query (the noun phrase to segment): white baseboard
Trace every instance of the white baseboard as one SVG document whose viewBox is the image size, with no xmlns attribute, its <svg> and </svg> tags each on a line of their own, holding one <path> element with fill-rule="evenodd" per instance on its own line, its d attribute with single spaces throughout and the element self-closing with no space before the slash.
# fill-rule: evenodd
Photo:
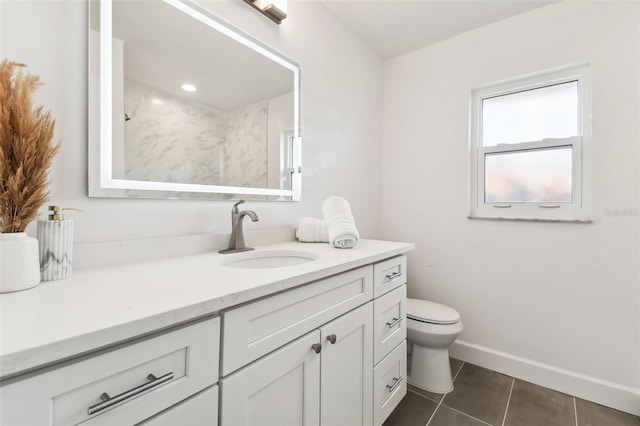
<svg viewBox="0 0 640 426">
<path fill-rule="evenodd" d="M 449 348 L 449 353 L 451 357 L 523 380 L 625 412 L 640 416 L 640 389 L 618 384 L 535 361 L 460 340 L 456 340 Z"/>
</svg>

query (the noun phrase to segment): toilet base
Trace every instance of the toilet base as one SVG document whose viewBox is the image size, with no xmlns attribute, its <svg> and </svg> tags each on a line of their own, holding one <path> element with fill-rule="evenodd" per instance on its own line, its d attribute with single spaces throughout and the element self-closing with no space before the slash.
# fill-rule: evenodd
<svg viewBox="0 0 640 426">
<path fill-rule="evenodd" d="M 448 349 L 432 349 L 414 344 L 411 359 L 411 373 L 408 380 L 410 384 L 425 390 L 436 393 L 447 393 L 453 391 L 453 383 L 448 353 Z"/>
</svg>

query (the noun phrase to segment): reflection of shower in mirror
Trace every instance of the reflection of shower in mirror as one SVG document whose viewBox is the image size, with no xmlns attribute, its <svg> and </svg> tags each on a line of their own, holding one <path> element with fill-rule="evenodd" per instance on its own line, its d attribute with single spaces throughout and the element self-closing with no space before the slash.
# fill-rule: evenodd
<svg viewBox="0 0 640 426">
<path fill-rule="evenodd" d="M 300 170 L 291 163 L 299 161 L 300 103 L 300 70 L 297 64 L 217 19 L 214 15 L 193 3 L 188 4 L 169 0 L 143 2 L 90 0 L 90 41 L 92 56 L 90 79 L 90 176 L 89 191 L 91 196 L 228 199 L 233 198 L 291 200 L 299 198 Z M 289 146 L 281 142 L 281 132 L 293 132 Z M 111 24 L 105 29 L 106 20 L 100 21 L 100 13 L 112 14 Z M 109 45 L 111 56 L 103 56 L 100 46 Z M 294 141 L 298 139 L 296 155 L 292 154 Z M 186 82 L 198 88 L 185 87 Z M 110 123 L 108 129 L 100 123 Z M 201 54 L 204 47 L 208 55 Z"/>
</svg>

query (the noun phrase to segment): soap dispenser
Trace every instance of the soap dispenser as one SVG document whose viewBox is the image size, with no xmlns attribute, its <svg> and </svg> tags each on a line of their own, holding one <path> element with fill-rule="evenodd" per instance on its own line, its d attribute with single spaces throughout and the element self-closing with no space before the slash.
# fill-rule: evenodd
<svg viewBox="0 0 640 426">
<path fill-rule="evenodd" d="M 49 281 L 62 279 L 70 277 L 72 272 L 73 254 L 73 221 L 64 219 L 62 212 L 65 210 L 73 210 L 80 211 L 82 210 L 71 208 L 64 208 L 60 206 L 49 206 L 49 211 L 48 220 L 39 220 L 37 226 L 37 237 L 39 245 L 41 281 Z"/>
</svg>

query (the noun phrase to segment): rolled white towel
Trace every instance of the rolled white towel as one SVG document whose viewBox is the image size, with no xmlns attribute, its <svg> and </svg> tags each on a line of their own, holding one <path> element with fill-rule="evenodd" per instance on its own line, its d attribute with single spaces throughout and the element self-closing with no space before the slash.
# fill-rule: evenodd
<svg viewBox="0 0 640 426">
<path fill-rule="evenodd" d="M 359 238 L 359 234 L 356 227 L 349 203 L 343 198 L 335 196 L 331 196 L 325 200 L 322 206 L 322 211 L 328 231 L 329 243 L 336 248 L 352 248 L 356 246 Z"/>
<path fill-rule="evenodd" d="M 300 219 L 298 228 L 296 230 L 296 238 L 302 242 L 329 242 L 329 235 L 327 229 L 326 222 L 322 219 L 310 217 L 305 217 Z"/>
</svg>

